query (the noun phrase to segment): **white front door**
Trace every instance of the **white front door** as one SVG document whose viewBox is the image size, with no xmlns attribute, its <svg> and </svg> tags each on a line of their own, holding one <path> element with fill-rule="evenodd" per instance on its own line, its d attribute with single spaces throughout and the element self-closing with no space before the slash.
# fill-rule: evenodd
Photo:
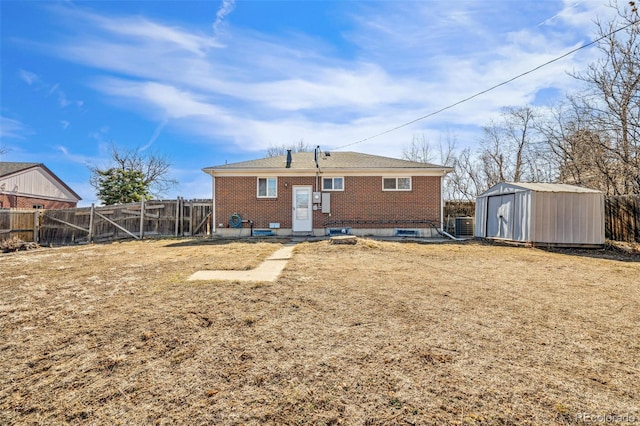
<svg viewBox="0 0 640 426">
<path fill-rule="evenodd" d="M 312 186 L 293 186 L 292 231 L 295 232 L 308 232 L 312 231 Z"/>
</svg>

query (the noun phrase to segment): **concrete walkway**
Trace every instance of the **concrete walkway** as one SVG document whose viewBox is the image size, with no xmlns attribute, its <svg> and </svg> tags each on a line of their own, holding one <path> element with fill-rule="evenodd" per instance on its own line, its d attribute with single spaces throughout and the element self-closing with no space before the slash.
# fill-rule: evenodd
<svg viewBox="0 0 640 426">
<path fill-rule="evenodd" d="M 283 248 L 279 249 L 254 269 L 250 270 L 219 270 L 197 271 L 188 278 L 189 281 L 202 280 L 217 280 L 254 282 L 275 281 L 291 257 L 295 244 L 286 244 Z"/>
</svg>

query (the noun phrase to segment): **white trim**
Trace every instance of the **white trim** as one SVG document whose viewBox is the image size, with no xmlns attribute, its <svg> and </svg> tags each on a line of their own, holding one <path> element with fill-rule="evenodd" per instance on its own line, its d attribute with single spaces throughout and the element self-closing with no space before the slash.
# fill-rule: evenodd
<svg viewBox="0 0 640 426">
<path fill-rule="evenodd" d="M 402 191 L 409 192 L 407 191 L 412 191 L 412 176 L 382 176 L 381 182 L 382 184 L 382 190 L 385 191 L 396 191 L 394 192 Z M 409 180 L 409 187 L 408 189 L 402 188 L 398 188 L 398 179 L 405 179 L 408 178 Z M 396 188 L 386 188 L 384 187 L 384 183 L 385 179 L 395 179 L 396 184 Z"/>
<path fill-rule="evenodd" d="M 71 203 L 77 203 L 81 200 L 76 200 L 75 197 L 72 199 L 63 198 L 27 193 L 20 192 L 4 191 L 0 191 L 0 193 L 9 196 L 16 196 L 20 198 L 28 198 L 44 200 L 51 201 L 55 201 Z"/>
<path fill-rule="evenodd" d="M 257 176 L 256 179 L 256 197 L 260 199 L 273 199 L 277 198 L 278 194 L 278 177 L 270 176 Z M 266 195 L 260 195 L 260 189 L 259 185 L 260 179 L 266 179 Z M 275 195 L 269 195 L 269 179 L 275 179 Z"/>
<path fill-rule="evenodd" d="M 313 230 L 314 217 L 313 212 L 314 212 L 312 199 L 313 187 L 312 185 L 293 185 L 291 193 L 292 194 L 291 205 L 292 205 L 291 216 L 292 232 L 312 232 Z M 303 221 L 302 219 L 298 220 L 298 224 L 305 222 L 302 224 L 310 226 L 304 229 L 296 229 L 296 221 L 297 221 L 295 217 L 296 213 L 296 196 L 297 190 L 305 190 L 308 194 L 308 219 Z"/>
<path fill-rule="evenodd" d="M 321 191 L 326 192 L 337 192 L 344 191 L 345 189 L 345 180 L 343 176 L 322 176 L 321 187 Z M 338 189 L 334 189 L 334 179 L 341 179 L 342 181 L 342 188 Z M 330 189 L 326 189 L 324 185 L 324 180 L 326 179 L 331 179 L 332 181 L 332 188 Z"/>
</svg>

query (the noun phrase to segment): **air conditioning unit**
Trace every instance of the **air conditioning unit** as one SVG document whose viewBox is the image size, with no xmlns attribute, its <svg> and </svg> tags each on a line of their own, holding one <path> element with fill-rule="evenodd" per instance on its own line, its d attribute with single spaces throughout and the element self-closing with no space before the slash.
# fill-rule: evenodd
<svg viewBox="0 0 640 426">
<path fill-rule="evenodd" d="M 455 237 L 464 237 L 466 236 L 471 237 L 474 235 L 474 217 L 455 217 Z"/>
</svg>

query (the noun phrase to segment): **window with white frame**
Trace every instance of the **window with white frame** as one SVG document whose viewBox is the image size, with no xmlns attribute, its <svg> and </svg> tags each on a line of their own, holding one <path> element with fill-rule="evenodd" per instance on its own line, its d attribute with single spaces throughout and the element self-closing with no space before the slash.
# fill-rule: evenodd
<svg viewBox="0 0 640 426">
<path fill-rule="evenodd" d="M 323 191 L 344 191 L 344 178 L 340 177 L 324 177 L 322 182 L 322 187 Z"/>
<path fill-rule="evenodd" d="M 383 190 L 388 191 L 411 191 L 411 177 L 384 177 L 382 181 Z"/>
<path fill-rule="evenodd" d="M 277 177 L 270 177 L 268 178 L 257 178 L 257 198 L 277 198 Z"/>
</svg>

